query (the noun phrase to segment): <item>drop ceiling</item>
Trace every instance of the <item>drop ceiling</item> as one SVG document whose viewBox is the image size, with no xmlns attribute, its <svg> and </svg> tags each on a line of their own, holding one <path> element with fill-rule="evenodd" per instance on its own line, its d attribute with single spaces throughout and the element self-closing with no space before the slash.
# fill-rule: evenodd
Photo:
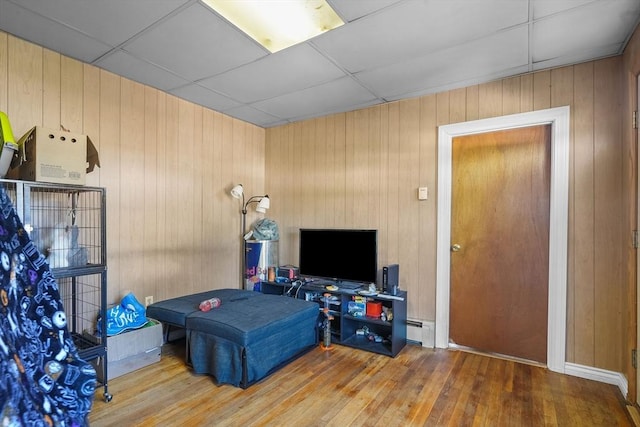
<svg viewBox="0 0 640 427">
<path fill-rule="evenodd" d="M 256 125 L 267 127 L 485 82 L 509 76 L 621 54 L 640 18 L 640 0 L 327 0 L 347 24 L 303 43 L 272 54 L 197 0 L 0 0 L 0 30 L 68 56 Z"/>
</svg>

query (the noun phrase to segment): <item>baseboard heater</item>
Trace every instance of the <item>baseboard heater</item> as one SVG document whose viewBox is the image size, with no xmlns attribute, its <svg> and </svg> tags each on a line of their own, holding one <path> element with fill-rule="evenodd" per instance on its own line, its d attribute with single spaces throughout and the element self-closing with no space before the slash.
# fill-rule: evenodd
<svg viewBox="0 0 640 427">
<path fill-rule="evenodd" d="M 435 343 L 434 338 L 434 321 L 429 321 L 414 319 L 406 319 L 407 331 L 407 341 L 412 344 L 420 345 L 424 347 L 429 347 L 433 348 Z"/>
<path fill-rule="evenodd" d="M 417 328 L 421 332 L 423 325 L 422 321 L 408 319 L 406 320 L 407 330 L 407 343 L 421 346 L 423 345 L 422 340 L 422 333 L 420 332 L 412 333 L 413 328 Z"/>
</svg>

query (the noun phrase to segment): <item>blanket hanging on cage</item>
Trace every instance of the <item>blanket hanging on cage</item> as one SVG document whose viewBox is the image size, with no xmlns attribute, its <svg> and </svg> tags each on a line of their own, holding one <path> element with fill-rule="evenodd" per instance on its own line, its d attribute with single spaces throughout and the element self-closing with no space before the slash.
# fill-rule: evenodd
<svg viewBox="0 0 640 427">
<path fill-rule="evenodd" d="M 60 297 L 58 286 L 43 256 L 31 241 L 14 209 L 5 189 L 0 186 L 0 411 L 0 421 L 3 425 L 46 426 L 87 426 L 87 415 L 91 408 L 96 384 L 96 372 L 92 366 L 79 358 L 77 350 L 67 326 L 67 319 Z"/>
</svg>

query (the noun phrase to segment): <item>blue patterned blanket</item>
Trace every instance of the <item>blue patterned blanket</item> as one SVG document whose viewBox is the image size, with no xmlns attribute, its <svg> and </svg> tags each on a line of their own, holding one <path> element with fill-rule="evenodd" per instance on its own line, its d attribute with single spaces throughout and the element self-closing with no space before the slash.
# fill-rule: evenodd
<svg viewBox="0 0 640 427">
<path fill-rule="evenodd" d="M 87 426 L 87 415 L 91 408 L 96 384 L 96 373 L 92 366 L 78 357 L 77 349 L 67 328 L 67 318 L 61 302 L 58 286 L 45 259 L 29 238 L 4 189 L 0 187 L 0 385 L 1 424 L 5 425 L 46 426 Z"/>
</svg>

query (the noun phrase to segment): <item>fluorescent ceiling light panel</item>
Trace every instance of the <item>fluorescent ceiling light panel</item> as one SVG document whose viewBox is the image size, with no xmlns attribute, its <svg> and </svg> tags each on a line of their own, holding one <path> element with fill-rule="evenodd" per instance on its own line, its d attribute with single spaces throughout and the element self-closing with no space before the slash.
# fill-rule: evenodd
<svg viewBox="0 0 640 427">
<path fill-rule="evenodd" d="M 344 24 L 342 20 L 325 0 L 203 0 L 206 4 L 226 19 L 273 53 L 309 39 Z"/>
</svg>

